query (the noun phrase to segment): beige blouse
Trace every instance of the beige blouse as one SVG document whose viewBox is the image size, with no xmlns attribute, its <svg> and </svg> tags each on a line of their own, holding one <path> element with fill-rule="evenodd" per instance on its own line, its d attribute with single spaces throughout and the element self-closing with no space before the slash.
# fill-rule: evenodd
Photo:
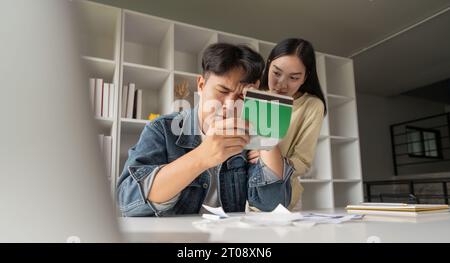
<svg viewBox="0 0 450 263">
<path fill-rule="evenodd" d="M 306 173 L 311 167 L 315 153 L 317 142 L 320 132 L 324 116 L 324 106 L 321 100 L 315 96 L 304 92 L 302 96 L 293 101 L 293 109 L 290 126 L 286 135 L 279 144 L 282 155 L 288 159 L 294 167 L 295 171 L 291 178 L 292 192 L 292 196 L 289 209 L 293 209 L 300 199 L 303 188 L 299 182 L 298 178 Z"/>
</svg>

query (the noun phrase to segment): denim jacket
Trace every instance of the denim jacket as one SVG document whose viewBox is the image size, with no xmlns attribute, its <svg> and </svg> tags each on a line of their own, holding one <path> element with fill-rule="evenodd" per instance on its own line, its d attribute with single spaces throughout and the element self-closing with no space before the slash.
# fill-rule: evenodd
<svg viewBox="0 0 450 263">
<path fill-rule="evenodd" d="M 137 144 L 130 148 L 128 152 L 128 159 L 125 164 L 117 185 L 117 198 L 119 207 L 123 216 L 165 216 L 183 214 L 198 214 L 209 187 L 210 177 L 205 170 L 186 187 L 182 190 L 174 205 L 171 205 L 169 209 L 158 209 L 158 205 L 153 203 L 147 199 L 147 195 L 150 191 L 155 175 L 165 165 L 174 161 L 198 146 L 201 142 L 198 120 L 198 105 L 195 108 L 159 117 L 147 124 L 141 134 Z M 260 157 L 256 164 L 247 163 L 247 150 L 231 157 L 220 165 L 218 171 L 218 184 L 219 199 L 225 212 L 244 212 L 247 200 L 249 205 L 263 211 L 272 211 L 279 203 L 287 207 L 291 199 L 291 191 L 290 178 L 294 170 L 284 157 L 283 179 L 276 176 L 271 169 L 264 164 Z"/>
</svg>

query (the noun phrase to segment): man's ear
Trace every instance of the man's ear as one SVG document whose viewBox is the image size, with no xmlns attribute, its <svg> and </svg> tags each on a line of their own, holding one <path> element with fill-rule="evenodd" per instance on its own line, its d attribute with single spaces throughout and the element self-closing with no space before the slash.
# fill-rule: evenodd
<svg viewBox="0 0 450 263">
<path fill-rule="evenodd" d="M 201 93 L 203 90 L 206 82 L 205 78 L 201 75 L 200 74 L 197 78 L 197 89 L 198 93 Z"/>
</svg>

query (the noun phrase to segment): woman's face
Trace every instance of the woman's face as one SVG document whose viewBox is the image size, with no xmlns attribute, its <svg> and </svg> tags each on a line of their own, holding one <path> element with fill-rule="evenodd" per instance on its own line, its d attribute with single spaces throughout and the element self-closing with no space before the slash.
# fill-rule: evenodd
<svg viewBox="0 0 450 263">
<path fill-rule="evenodd" d="M 283 95 L 294 97 L 296 94 L 300 86 L 305 82 L 306 78 L 306 68 L 301 60 L 297 56 L 293 55 L 289 55 L 285 56 L 282 56 L 272 61 L 269 68 L 268 78 L 269 90 L 272 92 L 277 93 Z"/>
</svg>

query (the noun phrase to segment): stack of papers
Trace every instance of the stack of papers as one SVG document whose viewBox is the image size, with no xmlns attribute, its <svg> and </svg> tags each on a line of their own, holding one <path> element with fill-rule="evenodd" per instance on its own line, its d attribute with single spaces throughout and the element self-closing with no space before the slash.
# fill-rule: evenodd
<svg viewBox="0 0 450 263">
<path fill-rule="evenodd" d="M 418 216 L 424 214 L 428 215 L 432 214 L 449 213 L 449 206 L 445 204 L 416 204 L 394 203 L 362 203 L 358 205 L 348 205 L 346 208 L 347 212 L 351 214 L 376 215 L 403 216 Z"/>
<path fill-rule="evenodd" d="M 291 212 L 282 205 L 278 205 L 272 212 L 252 212 L 248 213 L 244 216 L 242 221 L 245 222 L 256 225 L 289 225 L 296 221 L 304 219 L 303 218 L 302 214 L 298 212 Z"/>
<path fill-rule="evenodd" d="M 333 214 L 313 213 L 309 213 L 305 215 L 304 216 L 304 221 L 307 221 L 317 223 L 326 223 L 337 224 L 348 221 L 353 220 L 357 220 L 361 219 L 365 216 L 363 215 L 359 215 L 339 214 Z"/>
<path fill-rule="evenodd" d="M 203 205 L 204 208 L 212 214 L 203 214 L 202 217 L 215 222 L 234 222 L 238 221 L 241 223 L 246 223 L 247 225 L 268 226 L 279 226 L 292 225 L 296 226 L 305 225 L 311 226 L 320 223 L 338 224 L 346 221 L 362 219 L 363 215 L 333 214 L 313 213 L 303 214 L 299 212 L 292 212 L 280 204 L 272 212 L 250 212 L 243 215 L 229 215 L 225 213 L 221 206 L 216 208 Z"/>
</svg>

